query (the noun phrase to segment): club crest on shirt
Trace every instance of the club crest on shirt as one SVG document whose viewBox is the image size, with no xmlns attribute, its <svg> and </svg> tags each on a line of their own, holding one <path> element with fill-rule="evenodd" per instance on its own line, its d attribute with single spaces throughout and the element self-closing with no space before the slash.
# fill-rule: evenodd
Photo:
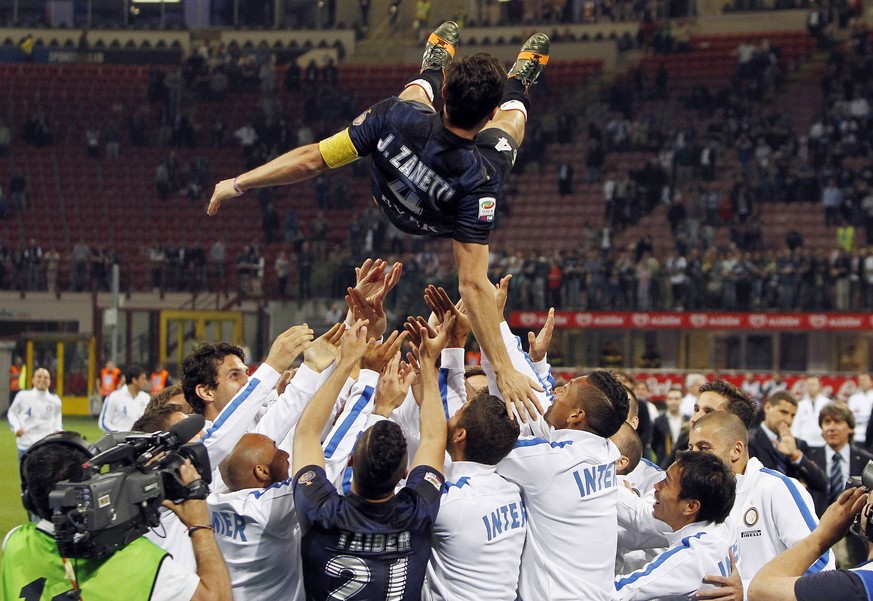
<svg viewBox="0 0 873 601">
<path fill-rule="evenodd" d="M 493 221 L 495 212 L 496 203 L 496 199 L 491 197 L 480 198 L 479 202 L 478 219 L 484 221 Z"/>
<path fill-rule="evenodd" d="M 365 111 L 355 118 L 352 123 L 354 126 L 358 126 L 363 123 L 367 116 L 370 111 L 369 109 Z"/>
<path fill-rule="evenodd" d="M 316 475 L 314 471 L 310 470 L 301 475 L 298 479 L 298 484 L 302 484 L 307 486 L 311 485 Z"/>
<path fill-rule="evenodd" d="M 758 510 L 754 507 L 750 507 L 744 514 L 743 519 L 744 523 L 749 527 L 753 526 L 757 523 L 759 518 L 759 514 Z"/>
<path fill-rule="evenodd" d="M 438 476 L 431 472 L 426 472 L 424 476 L 424 480 L 430 483 L 438 490 L 442 489 L 442 484 Z"/>
</svg>

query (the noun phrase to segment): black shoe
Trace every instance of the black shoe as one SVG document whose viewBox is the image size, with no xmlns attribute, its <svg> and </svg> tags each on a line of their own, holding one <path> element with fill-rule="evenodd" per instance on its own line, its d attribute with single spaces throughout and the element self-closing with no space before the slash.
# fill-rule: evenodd
<svg viewBox="0 0 873 601">
<path fill-rule="evenodd" d="M 428 38 L 425 49 L 421 66 L 421 70 L 437 69 L 444 70 L 454 57 L 455 51 L 455 47 L 458 42 L 460 30 L 458 24 L 452 21 L 446 21 L 437 27 L 434 31 Z"/>
<path fill-rule="evenodd" d="M 526 90 L 533 85 L 544 70 L 549 58 L 550 41 L 547 35 L 543 33 L 537 33 L 530 37 L 523 45 L 514 64 L 508 74 L 508 78 L 517 77 Z"/>
</svg>

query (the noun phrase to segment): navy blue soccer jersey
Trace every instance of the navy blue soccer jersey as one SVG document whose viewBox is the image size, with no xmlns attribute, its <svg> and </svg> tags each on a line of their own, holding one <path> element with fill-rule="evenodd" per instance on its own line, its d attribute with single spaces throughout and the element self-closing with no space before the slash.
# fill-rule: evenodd
<svg viewBox="0 0 873 601">
<path fill-rule="evenodd" d="M 351 599 L 358 601 L 410 601 L 419 599 L 430 554 L 433 525 L 438 513 L 444 476 L 433 467 L 419 466 L 410 473 L 406 486 L 389 501 L 382 503 L 371 503 L 355 495 L 341 496 L 327 478 L 323 468 L 308 465 L 298 472 L 294 480 L 294 495 L 301 528 L 301 551 L 306 597 L 308 601 Z"/>
<path fill-rule="evenodd" d="M 461 138 L 444 127 L 440 115 L 426 105 L 393 97 L 376 104 L 353 122 L 348 131 L 358 156 L 372 155 L 372 191 L 375 201 L 398 229 L 411 234 L 450 237 L 461 242 L 486 243 L 494 222 L 497 201 L 502 183 L 514 160 L 517 148 L 509 136 L 495 129 L 484 130 L 475 140 Z"/>
</svg>

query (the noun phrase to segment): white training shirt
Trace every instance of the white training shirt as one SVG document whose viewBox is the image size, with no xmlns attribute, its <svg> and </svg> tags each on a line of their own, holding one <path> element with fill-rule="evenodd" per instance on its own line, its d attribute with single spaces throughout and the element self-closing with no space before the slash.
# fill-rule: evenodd
<svg viewBox="0 0 873 601">
<path fill-rule="evenodd" d="M 519 487 L 496 474 L 495 467 L 474 462 L 458 461 L 447 466 L 445 487 L 441 500 L 439 513 L 433 529 L 433 549 L 428 567 L 423 597 L 424 601 L 515 601 L 527 518 Z"/>
<path fill-rule="evenodd" d="M 873 408 L 873 387 L 865 392 L 859 389 L 849 397 L 847 404 L 854 414 L 856 422 L 856 426 L 854 431 L 853 444 L 864 446 L 866 438 L 866 433 L 867 427 Z"/>
<path fill-rule="evenodd" d="M 283 599 L 292 601 L 304 599 L 303 582 L 301 571 L 299 525 L 294 504 L 292 487 L 290 478 L 264 489 L 246 489 L 234 492 L 211 493 L 207 499 L 217 542 L 229 569 L 235 601 L 243 601 Z"/>
<path fill-rule="evenodd" d="M 819 414 L 822 408 L 831 402 L 830 398 L 820 393 L 816 398 L 814 402 L 806 396 L 799 400 L 797 411 L 791 427 L 792 434 L 797 438 L 804 440 L 810 447 L 823 447 L 825 443 L 818 420 Z"/>
<path fill-rule="evenodd" d="M 730 516 L 738 532 L 740 553 L 738 564 L 746 592 L 752 579 L 762 567 L 777 555 L 798 543 L 812 532 L 818 524 L 811 496 L 800 482 L 777 471 L 765 468 L 757 458 L 751 457 L 747 465 L 744 475 L 737 475 L 737 496 Z M 834 555 L 829 551 L 817 560 L 805 573 L 810 574 L 835 567 Z"/>
<path fill-rule="evenodd" d="M 623 483 L 628 481 L 625 476 L 619 476 L 620 487 L 618 493 L 618 546 L 616 554 L 615 574 L 626 574 L 640 569 L 666 550 L 669 543 L 668 534 L 672 533 L 672 529 L 665 523 L 654 518 L 652 514 L 654 502 L 654 494 L 641 498 L 638 492 L 629 490 Z"/>
<path fill-rule="evenodd" d="M 216 469 L 230 453 L 244 434 L 253 429 L 263 407 L 267 402 L 280 376 L 276 370 L 265 363 L 259 366 L 247 383 L 222 410 L 213 422 L 207 424 L 206 433 L 201 440 L 207 449 L 212 467 Z"/>
<path fill-rule="evenodd" d="M 519 589 L 521 599 L 528 601 L 547 599 L 551 601 L 576 601 L 580 599 L 595 601 L 610 601 L 614 595 L 614 562 L 617 545 L 617 503 L 618 483 L 615 462 L 621 457 L 618 449 L 611 441 L 591 433 L 569 429 L 551 430 L 549 438 L 522 438 L 505 459 L 498 464 L 497 473 L 522 487 L 528 517 L 528 536 L 523 553 Z"/>
<path fill-rule="evenodd" d="M 693 601 L 696 591 L 709 589 L 714 587 L 702 583 L 703 578 L 710 575 L 729 576 L 731 571 L 730 555 L 731 549 L 736 553 L 736 533 L 730 521 L 720 524 L 709 522 L 694 522 L 668 535 L 671 543 L 669 548 L 646 566 L 632 573 L 619 576 L 615 579 L 616 601 L 640 601 L 652 599 Z"/>
<path fill-rule="evenodd" d="M 48 435 L 62 430 L 62 402 L 58 396 L 48 391 L 40 391 L 34 388 L 18 392 L 12 404 L 8 409 L 7 418 L 13 433 L 20 429 L 24 430 L 23 434 L 15 439 L 18 450 L 25 450 L 33 444 Z"/>
<path fill-rule="evenodd" d="M 149 394 L 144 391 L 139 391 L 135 397 L 130 394 L 128 385 L 125 385 L 105 397 L 99 420 L 99 425 L 104 432 L 111 432 L 115 431 L 124 432 L 131 431 L 135 422 L 143 415 L 144 411 L 150 400 Z"/>
</svg>

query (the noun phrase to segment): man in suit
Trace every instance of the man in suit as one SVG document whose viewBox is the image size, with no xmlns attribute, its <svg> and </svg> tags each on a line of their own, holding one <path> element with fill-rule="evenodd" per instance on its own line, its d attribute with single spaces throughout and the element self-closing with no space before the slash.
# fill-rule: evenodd
<svg viewBox="0 0 873 601">
<path fill-rule="evenodd" d="M 826 474 L 829 484 L 827 493 L 812 492 L 817 513 L 820 517 L 830 504 L 836 500 L 844 489 L 847 480 L 851 475 L 859 476 L 868 462 L 873 459 L 873 455 L 851 443 L 856 423 L 854 414 L 844 402 L 832 402 L 821 409 L 818 419 L 826 445 L 820 448 L 809 448 L 809 456 Z M 834 547 L 839 564 L 845 566 L 856 565 L 866 557 L 866 548 L 861 537 L 850 534 Z"/>
<path fill-rule="evenodd" d="M 660 466 L 665 469 L 669 466 L 669 460 L 678 441 L 683 434 L 687 435 L 688 425 L 688 418 L 681 413 L 682 391 L 678 388 L 673 388 L 666 394 L 666 412 L 655 419 L 653 424 L 652 447 Z"/>
<path fill-rule="evenodd" d="M 716 412 L 729 412 L 739 417 L 747 429 L 751 428 L 756 418 L 757 406 L 750 396 L 728 381 L 720 379 L 705 381 L 698 389 L 698 395 L 693 405 L 693 409 L 689 421 L 689 427 L 693 428 L 696 422 L 705 415 Z M 687 429 L 680 434 L 672 453 L 668 457 L 668 465 L 674 461 L 677 452 L 689 448 L 689 434 Z M 682 404 L 686 401 L 683 397 Z"/>
<path fill-rule="evenodd" d="M 811 491 L 827 494 L 829 485 L 825 472 L 809 457 L 809 447 L 806 442 L 793 436 L 791 432 L 791 424 L 797 411 L 798 399 L 790 392 L 786 390 L 773 393 L 764 404 L 764 422 L 758 427 L 749 432 L 749 447 L 750 455 L 759 459 L 766 468 L 775 470 L 800 481 Z"/>
</svg>

